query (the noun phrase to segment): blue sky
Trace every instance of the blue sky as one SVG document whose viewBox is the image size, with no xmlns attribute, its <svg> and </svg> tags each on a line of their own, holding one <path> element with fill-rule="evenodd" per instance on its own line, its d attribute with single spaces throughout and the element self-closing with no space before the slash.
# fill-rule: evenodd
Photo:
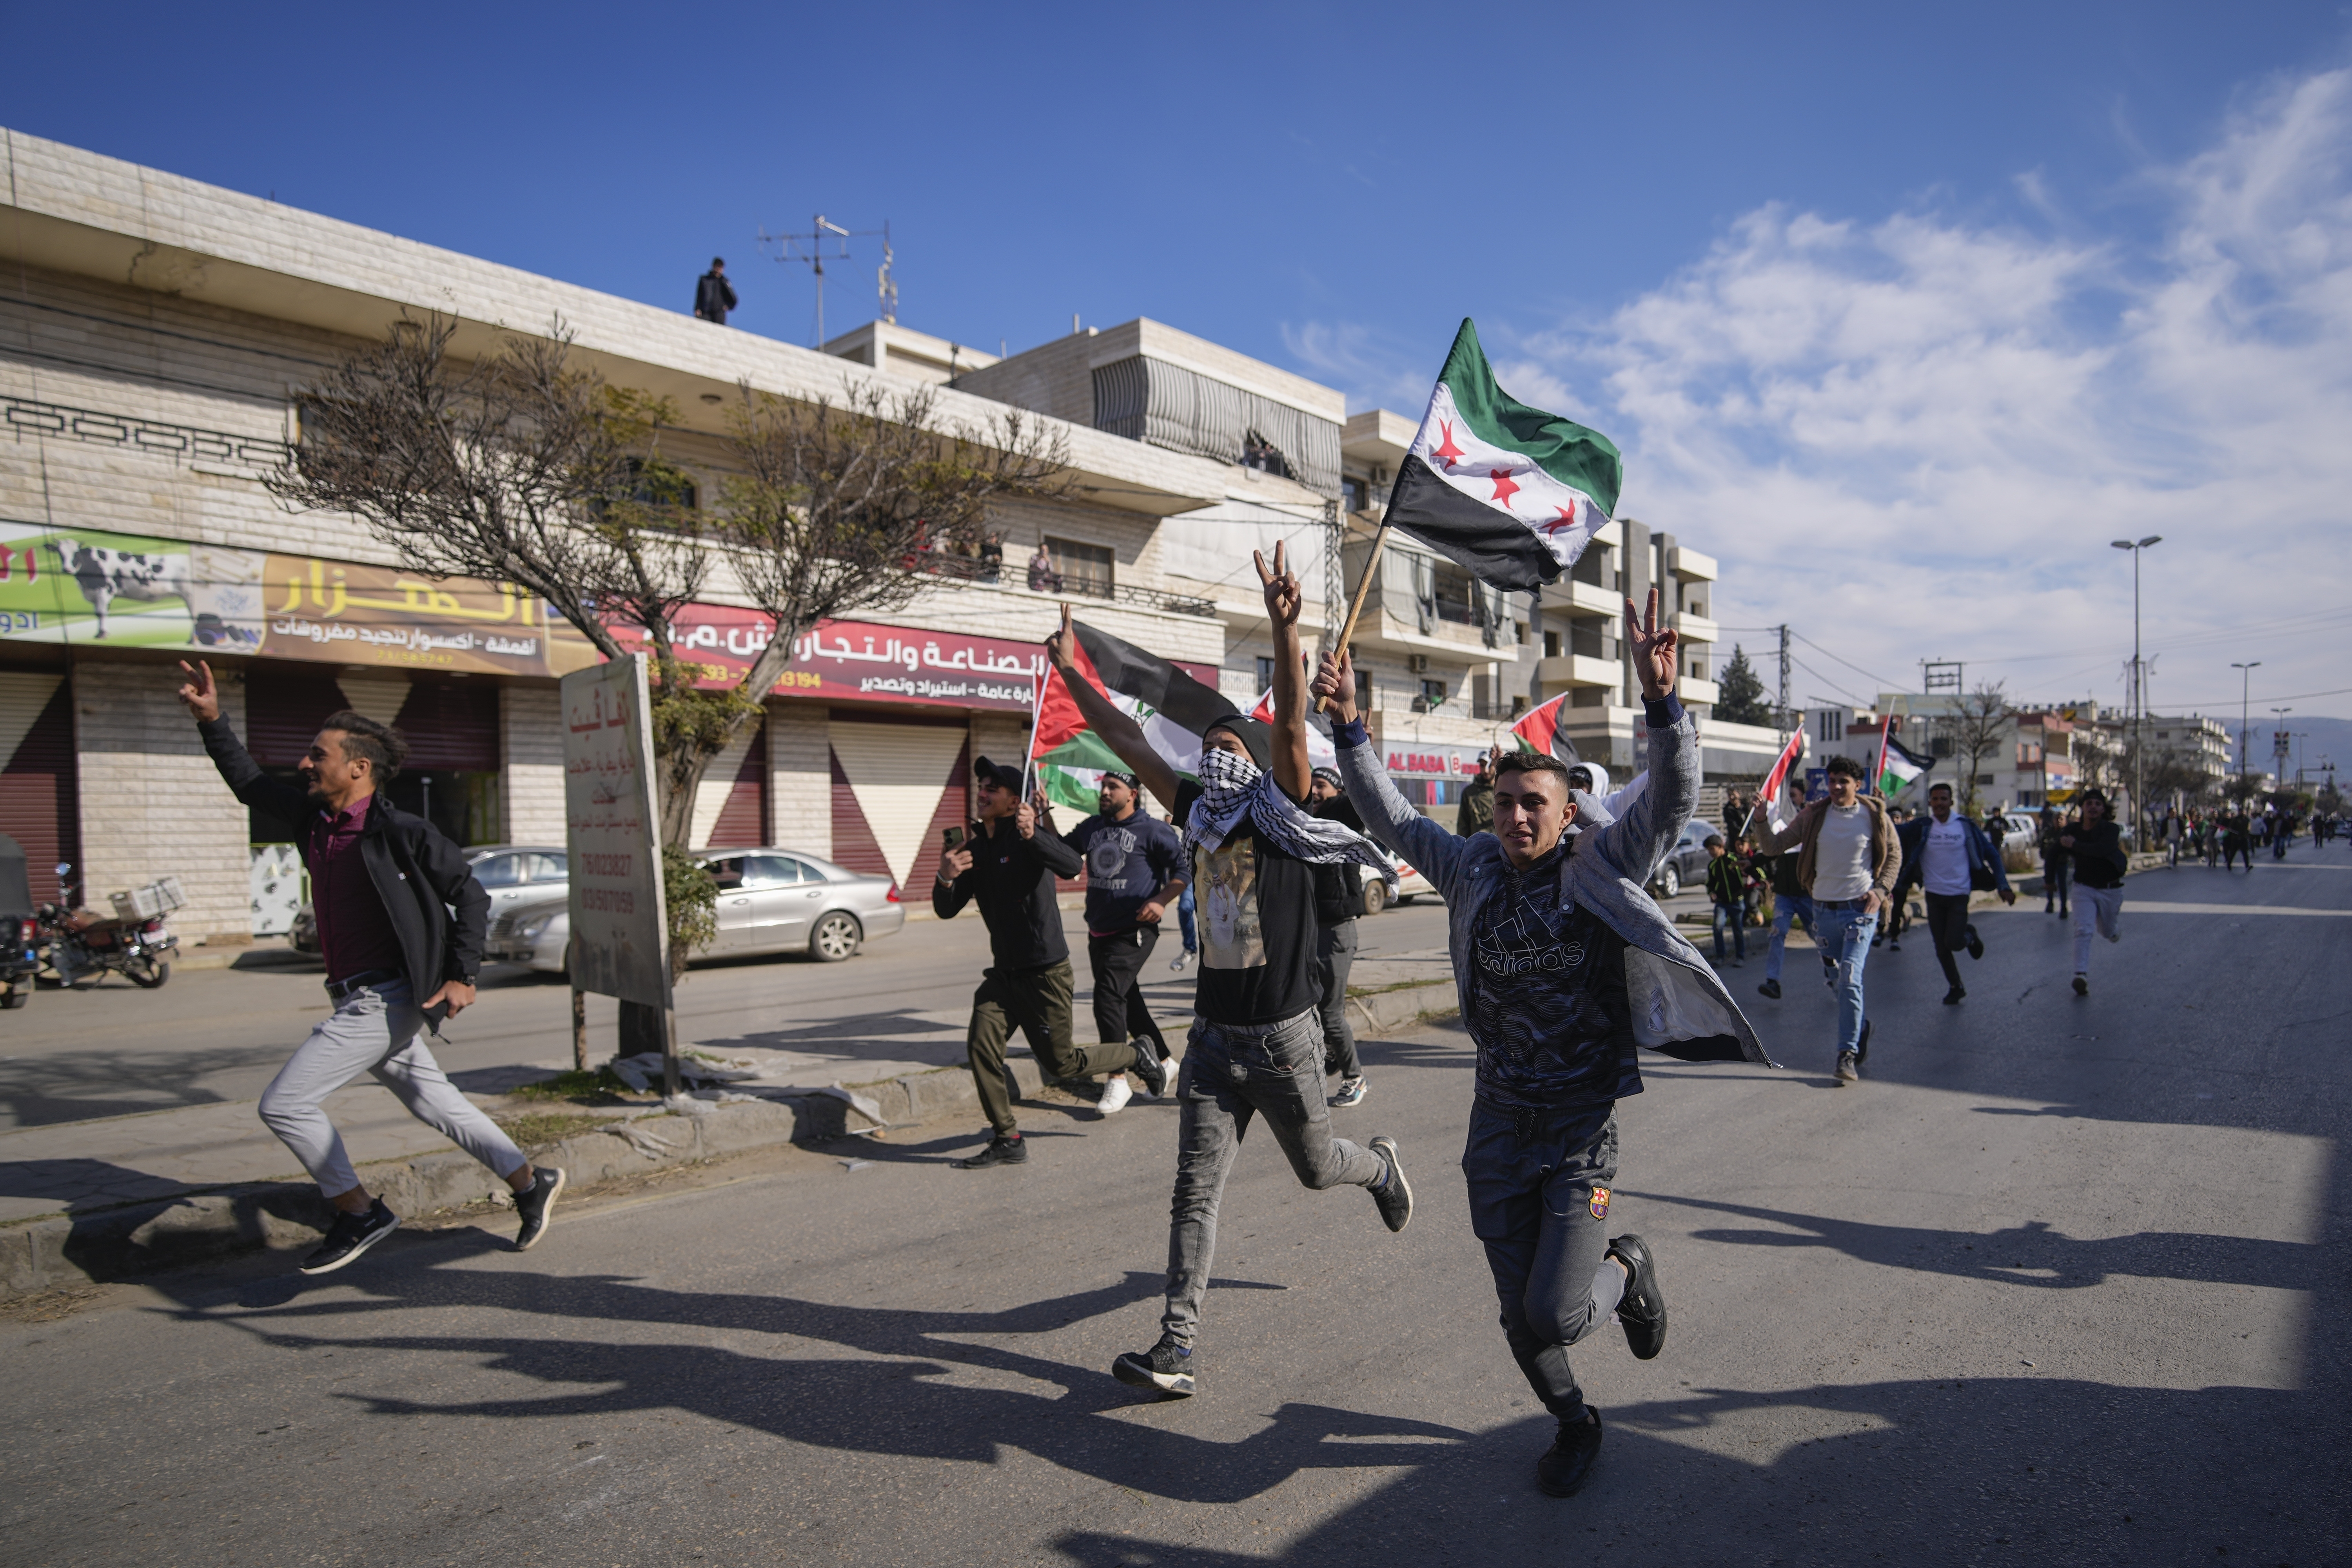
<svg viewBox="0 0 2352 1568">
<path fill-rule="evenodd" d="M 10 5 L 11 74 L 0 123 L 680 310 L 710 254 L 729 256 L 747 330 L 807 342 L 813 323 L 808 276 L 762 260 L 752 234 L 826 215 L 859 229 L 892 222 L 905 322 L 992 350 L 1146 313 L 1344 388 L 1354 405 L 1415 411 L 1458 319 L 1474 314 L 1512 390 L 1591 420 L 1628 451 L 1626 509 L 1725 559 L 1721 618 L 1736 626 L 1783 619 L 1895 685 L 1924 657 L 1969 658 L 2022 695 L 2116 698 L 2128 637 L 2128 570 L 2106 538 L 2163 531 L 2147 570 L 2159 706 L 2236 698 L 2229 658 L 2264 657 L 2274 700 L 2346 685 L 2345 462 L 2352 333 L 2352 95 L 2345 6 L 2129 5 L 1950 8 L 1686 6 L 693 7 L 131 8 L 94 48 L 86 16 Z M 830 291 L 833 331 L 871 314 L 871 241 Z M 1879 688 L 1853 668 L 1818 658 L 1823 697 Z M 2313 710 L 2352 714 L 2352 698 L 2311 697 Z"/>
</svg>

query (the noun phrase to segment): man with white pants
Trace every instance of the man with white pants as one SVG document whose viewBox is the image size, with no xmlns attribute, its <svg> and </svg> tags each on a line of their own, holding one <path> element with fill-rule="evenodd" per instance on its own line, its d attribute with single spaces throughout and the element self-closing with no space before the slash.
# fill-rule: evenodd
<svg viewBox="0 0 2352 1568">
<path fill-rule="evenodd" d="M 305 1274 L 324 1274 L 345 1267 L 398 1226 L 399 1216 L 363 1187 L 322 1101 L 363 1073 L 373 1074 L 415 1116 L 455 1142 L 506 1181 L 522 1221 L 516 1250 L 527 1250 L 544 1234 L 566 1177 L 559 1168 L 535 1169 L 499 1128 L 450 1083 L 425 1041 L 424 1031 L 472 1003 L 490 901 L 457 847 L 428 821 L 399 810 L 377 792 L 397 772 L 408 744 L 393 728 L 348 710 L 328 716 L 299 766 L 306 790 L 267 777 L 222 717 L 209 664 L 185 664 L 180 699 L 196 720 L 208 753 L 237 800 L 307 826 L 302 846 L 334 1008 L 263 1092 L 258 1114 L 299 1158 L 338 1213 L 327 1237 L 301 1267 Z"/>
<path fill-rule="evenodd" d="M 2070 826 L 2060 841 L 2067 852 L 2074 868 L 2074 949 L 2075 972 L 2071 985 L 2077 995 L 2088 994 L 2087 969 L 2095 933 L 2112 942 L 2119 941 L 2119 919 L 2129 861 L 2106 795 L 2093 788 L 2078 796 L 2081 822 Z"/>
</svg>

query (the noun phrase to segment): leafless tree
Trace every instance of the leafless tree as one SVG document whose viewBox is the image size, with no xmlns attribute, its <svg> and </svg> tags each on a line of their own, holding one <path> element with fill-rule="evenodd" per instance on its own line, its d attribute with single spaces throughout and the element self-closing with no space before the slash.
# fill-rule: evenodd
<svg viewBox="0 0 2352 1568">
<path fill-rule="evenodd" d="M 1962 809 L 1972 814 L 1979 807 L 1979 775 L 1985 758 L 1997 756 L 2009 742 L 2014 728 L 2014 711 L 2006 696 L 2004 684 L 1997 681 L 1985 683 L 1964 694 L 1943 723 L 1962 774 Z"/>
<path fill-rule="evenodd" d="M 541 596 L 608 658 L 648 654 L 667 845 L 687 846 L 698 786 L 710 764 L 757 717 L 802 637 L 821 620 L 901 605 L 918 590 L 930 552 L 976 538 L 992 501 L 1065 492 L 1066 448 L 1059 437 L 1014 409 L 982 425 L 941 428 L 932 391 L 891 391 L 846 374 L 841 397 L 798 405 L 746 390 L 727 439 L 733 468 L 716 510 L 696 508 L 687 474 L 663 456 L 660 439 L 677 416 L 671 401 L 611 384 L 574 363 L 572 334 L 559 321 L 546 337 L 507 336 L 485 357 L 464 363 L 450 353 L 457 324 L 438 317 L 396 324 L 383 342 L 352 353 L 301 395 L 302 440 L 269 488 L 289 507 L 356 514 L 412 571 L 510 583 Z M 737 681 L 712 686 L 712 668 L 679 655 L 678 616 L 698 598 L 729 586 L 775 622 L 771 640 Z"/>
</svg>

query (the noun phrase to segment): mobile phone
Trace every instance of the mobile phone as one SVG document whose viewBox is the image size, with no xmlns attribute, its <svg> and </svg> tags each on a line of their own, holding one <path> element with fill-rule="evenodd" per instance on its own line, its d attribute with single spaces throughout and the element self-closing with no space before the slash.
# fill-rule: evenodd
<svg viewBox="0 0 2352 1568">
<path fill-rule="evenodd" d="M 946 849 L 952 851 L 960 847 L 965 837 L 964 827 L 951 826 L 945 829 L 943 835 Z"/>
</svg>

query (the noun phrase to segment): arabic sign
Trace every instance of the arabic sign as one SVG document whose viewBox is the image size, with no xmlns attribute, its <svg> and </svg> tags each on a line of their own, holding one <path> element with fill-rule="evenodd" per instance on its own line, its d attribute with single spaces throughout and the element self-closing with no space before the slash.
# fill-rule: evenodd
<svg viewBox="0 0 2352 1568">
<path fill-rule="evenodd" d="M 582 990 L 667 1008 L 671 997 L 662 867 L 657 843 L 658 819 L 651 766 L 653 749 L 646 662 L 635 658 L 622 663 L 595 665 L 566 675 L 560 685 L 564 721 L 566 837 L 570 870 L 570 966 L 572 984 Z"/>
<path fill-rule="evenodd" d="M 1029 712 L 1035 680 L 1048 668 L 1041 643 L 846 621 L 824 621 L 796 643 L 793 659 L 772 689 L 775 695 Z M 677 620 L 678 656 L 705 667 L 705 686 L 736 682 L 773 639 L 773 620 L 755 610 L 695 604 L 681 610 Z M 1180 663 L 1177 667 L 1214 689 L 1217 676 L 1213 667 Z M 635 628 L 615 627 L 616 634 L 634 641 Z"/>
<path fill-rule="evenodd" d="M 461 578 L 435 581 L 394 568 L 92 530 L 0 521 L 0 638 L 206 651 L 310 660 L 546 676 L 593 661 L 591 646 L 531 596 L 510 586 Z"/>
</svg>

